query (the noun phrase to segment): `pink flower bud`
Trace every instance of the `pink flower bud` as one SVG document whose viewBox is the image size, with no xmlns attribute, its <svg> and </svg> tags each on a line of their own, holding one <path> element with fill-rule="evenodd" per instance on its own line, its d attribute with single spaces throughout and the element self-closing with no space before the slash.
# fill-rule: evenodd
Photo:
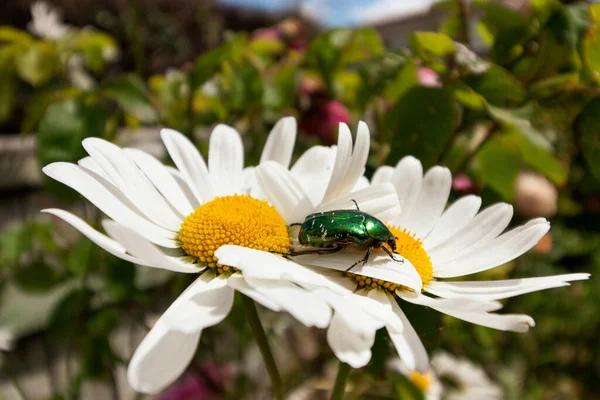
<svg viewBox="0 0 600 400">
<path fill-rule="evenodd" d="M 557 210 L 557 205 L 558 195 L 556 187 L 544 177 L 539 174 L 531 172 L 523 172 L 518 175 L 516 182 L 515 199 L 515 206 L 518 212 L 522 215 L 529 218 L 536 217 L 551 217 L 555 215 Z"/>
<path fill-rule="evenodd" d="M 426 87 L 434 87 L 438 88 L 442 87 L 442 83 L 439 76 L 436 72 L 429 68 L 425 67 L 419 67 L 417 71 L 417 78 L 420 85 Z"/>
</svg>

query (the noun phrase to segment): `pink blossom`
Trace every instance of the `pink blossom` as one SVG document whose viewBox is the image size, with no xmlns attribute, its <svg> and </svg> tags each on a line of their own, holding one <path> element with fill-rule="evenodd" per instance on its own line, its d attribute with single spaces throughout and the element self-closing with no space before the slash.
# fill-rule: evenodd
<svg viewBox="0 0 600 400">
<path fill-rule="evenodd" d="M 474 193 L 477 189 L 477 187 L 469 176 L 463 173 L 459 173 L 453 178 L 452 183 L 452 188 L 457 191 L 463 193 Z"/>
<path fill-rule="evenodd" d="M 336 100 L 330 100 L 319 105 L 313 110 L 306 114 L 301 123 L 301 127 L 305 133 L 310 136 L 318 136 L 324 144 L 333 144 L 336 140 L 336 133 L 340 122 L 347 123 L 350 121 L 350 113 L 346 107 L 340 102 Z"/>
<path fill-rule="evenodd" d="M 442 87 L 442 83 L 439 76 L 436 72 L 429 68 L 425 67 L 419 67 L 417 71 L 417 78 L 420 85 L 426 87 L 434 87 L 438 88 Z"/>
</svg>

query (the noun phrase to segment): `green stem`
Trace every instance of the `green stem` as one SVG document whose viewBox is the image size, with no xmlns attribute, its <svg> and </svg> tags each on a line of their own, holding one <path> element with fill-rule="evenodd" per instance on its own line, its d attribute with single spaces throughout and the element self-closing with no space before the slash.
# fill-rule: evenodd
<svg viewBox="0 0 600 400">
<path fill-rule="evenodd" d="M 331 400 L 341 400 L 344 398 L 346 383 L 351 370 L 351 367 L 347 364 L 340 361 L 339 366 L 338 372 L 335 383 L 332 393 Z"/>
<path fill-rule="evenodd" d="M 277 367 L 272 353 L 263 327 L 260 321 L 254 301 L 245 295 L 242 295 L 242 302 L 246 316 L 247 321 L 253 333 L 260 350 L 264 362 L 272 383 L 275 399 L 280 400 L 284 400 L 284 393 L 282 380 Z"/>
</svg>

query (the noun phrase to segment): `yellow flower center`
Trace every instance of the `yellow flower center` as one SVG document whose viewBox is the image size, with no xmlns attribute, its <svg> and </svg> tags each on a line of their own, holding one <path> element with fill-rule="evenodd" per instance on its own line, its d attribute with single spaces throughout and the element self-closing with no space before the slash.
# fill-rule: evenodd
<svg viewBox="0 0 600 400">
<path fill-rule="evenodd" d="M 415 371 L 410 374 L 409 378 L 416 387 L 419 388 L 422 393 L 426 393 L 428 389 L 432 382 L 430 370 L 423 374 L 421 374 Z"/>
<path fill-rule="evenodd" d="M 388 228 L 396 238 L 396 252 L 402 257 L 407 259 L 414 266 L 422 281 L 424 287 L 433 279 L 433 270 L 430 258 L 422 246 L 423 242 L 414 235 L 405 229 L 401 229 L 392 225 L 387 225 Z M 376 288 L 391 292 L 404 288 L 404 286 L 379 279 L 376 279 L 348 272 L 346 276 L 355 280 L 359 287 L 368 288 Z M 390 251 L 389 246 L 385 245 Z"/>
<path fill-rule="evenodd" d="M 274 253 L 289 253 L 291 242 L 286 223 L 273 206 L 269 205 L 266 201 L 258 200 L 248 195 L 234 195 L 216 198 L 202 205 L 186 217 L 180 228 L 179 239 L 182 243 L 181 248 L 188 255 L 194 257 L 199 264 L 214 268 L 220 273 L 231 271 L 230 267 L 218 264 L 214 252 L 223 245 L 231 244 Z"/>
</svg>

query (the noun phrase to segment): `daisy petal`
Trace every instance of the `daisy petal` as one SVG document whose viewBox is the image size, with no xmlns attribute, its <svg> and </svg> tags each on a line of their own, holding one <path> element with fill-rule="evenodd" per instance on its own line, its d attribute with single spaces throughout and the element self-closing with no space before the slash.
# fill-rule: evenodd
<svg viewBox="0 0 600 400">
<path fill-rule="evenodd" d="M 232 195 L 240 191 L 241 183 L 241 176 L 243 168 L 244 158 L 244 153 L 242 140 L 239 134 L 235 129 L 223 124 L 219 124 L 214 129 L 210 137 L 208 165 L 209 163 L 209 173 L 212 179 L 212 184 L 215 196 L 225 196 Z"/>
<path fill-rule="evenodd" d="M 436 265 L 434 276 L 444 278 L 468 275 L 486 270 L 513 260 L 529 250 L 547 233 L 550 228 L 549 224 L 547 223 L 539 223 L 528 226 L 524 229 L 519 229 L 517 233 L 513 235 L 507 240 L 501 236 L 491 242 L 488 246 L 488 250 L 484 252 L 478 252 L 449 262 Z"/>
<path fill-rule="evenodd" d="M 187 261 L 188 257 L 179 257 L 167 255 L 156 246 L 151 243 L 134 231 L 114 221 L 108 220 L 103 220 L 103 226 L 107 233 L 125 247 L 129 253 L 157 267 L 177 272 L 190 273 L 200 273 L 202 269 Z"/>
<path fill-rule="evenodd" d="M 162 316 L 156 323 L 137 348 L 129 364 L 127 376 L 129 383 L 134 390 L 141 393 L 156 394 L 175 381 L 186 369 L 196 352 L 201 332 L 196 332 L 188 334 L 169 329 Z"/>
<path fill-rule="evenodd" d="M 138 149 L 129 148 L 124 150 L 128 156 L 132 159 L 145 174 L 146 176 L 164 197 L 177 211 L 180 215 L 184 217 L 194 211 L 194 208 L 173 176 L 169 172 L 162 163 L 151 155 Z"/>
<path fill-rule="evenodd" d="M 368 213 L 383 221 L 391 220 L 398 217 L 401 212 L 400 205 L 393 185 L 389 184 L 382 184 L 368 187 L 359 191 L 345 194 L 333 201 L 321 205 L 317 208 L 319 212 L 343 209 L 356 209 L 355 203 L 350 200 L 355 200 L 361 211 Z"/>
<path fill-rule="evenodd" d="M 158 191 L 122 149 L 115 145 L 102 139 L 92 137 L 83 140 L 82 145 L 103 170 L 128 198 L 152 221 L 163 227 L 174 231 L 178 230 L 181 223 L 180 217 L 176 215 Z"/>
<path fill-rule="evenodd" d="M 350 192 L 355 186 L 360 177 L 362 177 L 364 173 L 370 146 L 370 135 L 368 127 L 365 122 L 360 121 L 358 125 L 356 139 L 351 157 L 345 171 L 343 179 L 333 191 L 334 198 L 327 199 L 332 201 L 335 197 L 340 196 L 347 192 Z"/>
<path fill-rule="evenodd" d="M 330 180 L 322 201 L 327 202 L 334 200 L 338 195 L 338 189 L 342 185 L 352 157 L 352 136 L 350 130 L 346 124 L 340 122 L 339 127 L 337 151 L 334 166 Z"/>
<path fill-rule="evenodd" d="M 436 269 L 438 264 L 447 262 L 451 259 L 456 258 L 457 254 L 469 251 L 470 246 L 485 246 L 502 232 L 510 222 L 513 214 L 513 207 L 504 203 L 499 203 L 487 208 L 474 217 L 464 228 L 454 235 L 451 239 L 440 245 L 432 247 L 428 253 Z"/>
<path fill-rule="evenodd" d="M 402 210 L 403 210 L 403 218 L 408 218 L 418 197 L 420 191 L 423 178 L 423 170 L 420 161 L 411 156 L 406 156 L 398 162 L 398 163 L 391 178 L 391 183 L 395 186 Z M 399 220 L 398 223 L 403 221 Z"/>
<path fill-rule="evenodd" d="M 394 168 L 390 166 L 380 166 L 375 172 L 372 177 L 371 182 L 372 185 L 380 184 L 385 183 L 390 183 L 392 179 L 392 176 L 394 172 Z"/>
<path fill-rule="evenodd" d="M 422 181 L 421 189 L 416 201 L 416 206 L 412 208 L 409 214 L 400 216 L 399 225 L 413 232 L 417 237 L 422 238 L 426 236 L 431 230 L 441 215 L 447 202 L 451 187 L 452 179 L 450 171 L 446 167 L 434 166 L 425 175 Z"/>
<path fill-rule="evenodd" d="M 274 161 L 280 164 L 287 169 L 289 166 L 291 160 L 296 137 L 297 127 L 296 121 L 294 117 L 283 117 L 274 126 L 269 134 L 261 155 L 260 162 L 261 164 L 268 161 Z"/>
<path fill-rule="evenodd" d="M 198 200 L 182 175 L 180 171 L 175 168 L 169 166 L 165 166 L 165 168 L 174 179 L 187 200 L 188 203 L 192 206 L 194 210 L 199 207 L 200 204 Z"/>
<path fill-rule="evenodd" d="M 288 224 L 293 223 L 302 222 L 314 209 L 312 202 L 302 188 L 289 171 L 279 164 L 271 161 L 263 164 L 256 168 L 256 177 L 258 186 L 270 203 L 272 203 Z"/>
<path fill-rule="evenodd" d="M 204 328 L 216 325 L 224 319 L 229 313 L 233 304 L 234 292 L 232 288 L 227 284 L 227 278 L 221 277 L 215 277 L 214 274 L 203 274 L 184 291 L 180 296 L 181 301 L 178 300 L 163 317 L 165 323 L 170 329 L 189 334 L 202 331 Z"/>
<path fill-rule="evenodd" d="M 227 279 L 227 284 L 234 289 L 247 296 L 251 298 L 255 301 L 273 311 L 277 312 L 281 311 L 281 307 L 277 304 L 265 296 L 255 290 L 250 286 L 240 274 L 234 274 Z"/>
<path fill-rule="evenodd" d="M 308 195 L 313 204 L 320 204 L 322 201 L 333 171 L 336 155 L 336 151 L 334 147 L 314 146 L 301 155 L 290 171 Z"/>
<path fill-rule="evenodd" d="M 87 156 L 77 161 L 79 162 L 76 163 L 82 167 L 99 175 L 106 180 L 111 183 L 114 184 L 110 179 L 109 177 L 96 162 L 91 156 Z"/>
<path fill-rule="evenodd" d="M 338 293 L 348 293 L 347 289 L 332 281 L 325 276 L 308 268 L 295 263 L 284 258 L 267 252 L 239 246 L 231 245 L 221 246 L 214 254 L 221 264 L 235 267 L 243 271 L 245 277 L 257 279 L 274 280 L 288 280 L 303 286 L 309 286 L 326 287 Z"/>
<path fill-rule="evenodd" d="M 423 247 L 428 250 L 451 239 L 454 235 L 467 225 L 476 215 L 481 205 L 481 197 L 470 195 L 461 198 L 454 202 L 442 215 L 429 234 L 423 239 Z"/>
<path fill-rule="evenodd" d="M 536 291 L 559 287 L 568 286 L 570 281 L 586 280 L 590 278 L 590 274 L 584 273 L 569 274 L 543 277 L 490 281 L 473 281 L 451 282 L 433 281 L 429 283 L 425 290 L 437 296 L 447 298 L 466 298 L 480 300 L 499 300 Z"/>
<path fill-rule="evenodd" d="M 290 282 L 284 281 L 263 280 L 250 278 L 246 277 L 245 280 L 254 290 L 280 306 L 282 310 L 289 312 L 292 316 L 304 325 L 308 327 L 314 326 L 320 328 L 324 328 L 328 326 L 330 322 L 332 313 L 331 309 L 326 301 L 320 298 Z"/>
<path fill-rule="evenodd" d="M 43 172 L 50 177 L 74 189 L 82 195 L 112 219 L 134 230 L 147 239 L 161 246 L 173 248 L 178 247 L 175 241 L 175 233 L 156 225 L 140 215 L 130 207 L 124 197 L 117 192 L 114 187 L 109 187 L 110 183 L 94 177 L 91 173 L 79 166 L 70 163 L 56 162 L 43 168 Z"/>
<path fill-rule="evenodd" d="M 429 360 L 428 355 L 418 335 L 401 309 L 393 297 L 390 301 L 393 311 L 400 320 L 404 330 L 401 332 L 396 331 L 388 326 L 388 333 L 398 352 L 400 357 L 403 361 L 408 369 L 412 371 L 416 370 L 420 373 L 425 373 L 429 367 Z"/>
<path fill-rule="evenodd" d="M 408 302 L 437 309 L 449 309 L 469 312 L 473 311 L 480 312 L 486 312 L 499 310 L 502 306 L 502 304 L 496 301 L 486 300 L 480 300 L 468 298 L 455 298 L 451 299 L 441 298 L 433 298 L 422 294 L 412 295 L 407 295 L 406 292 L 397 291 L 398 296 Z"/>
<path fill-rule="evenodd" d="M 107 251 L 111 254 L 122 259 L 136 264 L 147 265 L 147 263 L 136 257 L 126 254 L 126 249 L 120 243 L 99 232 L 93 228 L 83 220 L 71 213 L 64 210 L 56 209 L 45 209 L 40 212 L 42 212 L 54 215 L 60 218 L 72 226 L 94 243 Z"/>
<path fill-rule="evenodd" d="M 184 179 L 194 194 L 198 202 L 201 203 L 212 200 L 214 196 L 211 180 L 204 160 L 198 150 L 191 141 L 179 132 L 169 129 L 161 129 L 161 137 L 173 161 L 181 173 Z"/>
<path fill-rule="evenodd" d="M 331 349 L 339 360 L 346 363 L 354 368 L 360 368 L 368 364 L 371 358 L 371 347 L 373 346 L 375 338 L 375 331 L 366 332 L 361 334 L 354 332 L 349 324 L 336 312 L 333 317 L 327 331 L 327 340 Z"/>
<path fill-rule="evenodd" d="M 351 271 L 352 273 L 391 282 L 405 286 L 412 289 L 416 292 L 420 292 L 422 287 L 422 280 L 412 264 L 406 259 L 401 263 L 394 261 L 387 255 L 372 254 L 367 265 L 356 265 Z M 345 271 L 353 264 L 364 256 L 364 253 L 349 249 L 342 252 L 332 254 L 318 255 L 303 255 L 294 257 L 301 264 L 327 268 L 340 271 Z"/>
</svg>

